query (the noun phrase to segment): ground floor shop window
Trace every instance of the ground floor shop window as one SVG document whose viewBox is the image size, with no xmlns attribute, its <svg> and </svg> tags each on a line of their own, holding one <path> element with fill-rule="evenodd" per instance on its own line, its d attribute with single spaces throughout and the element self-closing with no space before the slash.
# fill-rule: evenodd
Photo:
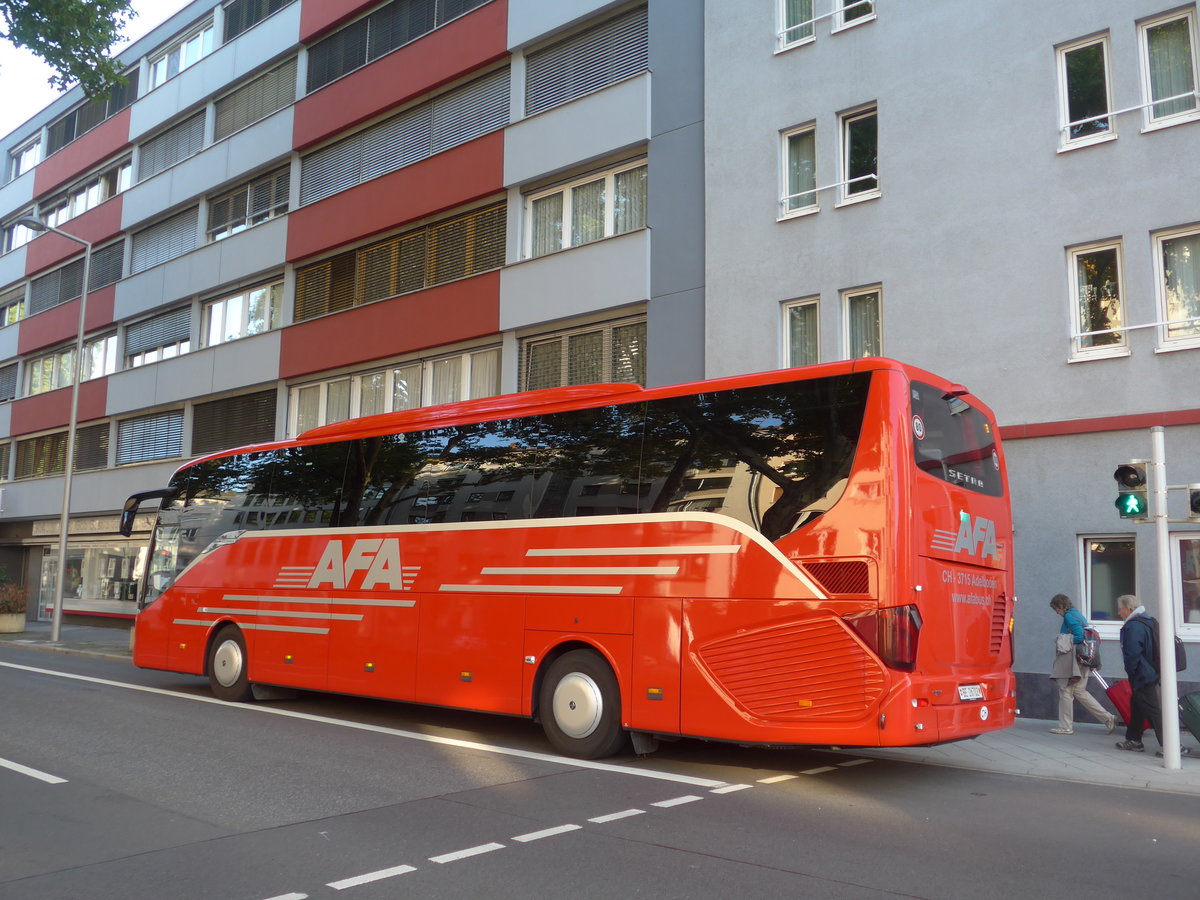
<svg viewBox="0 0 1200 900">
<path fill-rule="evenodd" d="M 68 544 L 63 599 L 63 611 L 99 614 L 121 614 L 133 616 L 136 612 L 136 585 L 141 574 L 146 547 L 132 542 L 117 541 L 104 543 Z M 38 618 L 43 621 L 50 620 L 53 609 L 59 550 L 56 544 L 47 550 L 42 559 L 39 587 Z"/>
<path fill-rule="evenodd" d="M 1087 605 L 1085 612 L 1094 621 L 1119 621 L 1116 611 L 1116 598 L 1127 593 L 1136 594 L 1136 541 L 1130 536 L 1093 536 L 1081 538 L 1082 581 Z"/>
</svg>

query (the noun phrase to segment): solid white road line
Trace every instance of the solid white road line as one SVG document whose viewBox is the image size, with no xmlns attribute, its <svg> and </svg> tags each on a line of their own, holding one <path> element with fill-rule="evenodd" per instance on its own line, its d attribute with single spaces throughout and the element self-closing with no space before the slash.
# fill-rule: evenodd
<svg viewBox="0 0 1200 900">
<path fill-rule="evenodd" d="M 646 811 L 639 809 L 629 809 L 618 812 L 588 819 L 589 822 L 596 823 L 606 823 L 642 814 Z"/>
<path fill-rule="evenodd" d="M 572 758 L 481 743 L 338 719 L 274 707 L 222 701 L 213 697 L 185 694 L 170 690 L 127 683 L 106 679 L 4 662 L 0 662 L 0 666 L 21 671 L 203 703 L 218 705 L 233 711 L 278 716 L 351 729 L 394 736 L 416 741 L 560 765 L 685 784 L 705 788 L 721 787 L 726 783 L 721 781 L 633 767 Z"/>
<path fill-rule="evenodd" d="M 60 784 L 67 783 L 67 780 L 15 762 L 0 758 L 0 768 L 4 768 L 42 781 L 49 784 Z"/>
<path fill-rule="evenodd" d="M 429 858 L 429 861 L 434 863 L 443 864 L 460 860 L 483 854 L 505 848 L 504 844 L 493 842 Z"/>
<path fill-rule="evenodd" d="M 339 891 L 382 880 L 415 871 L 416 867 L 409 865 L 402 865 L 329 883 L 326 886 Z"/>
<path fill-rule="evenodd" d="M 581 826 L 573 824 L 568 824 L 560 826 L 554 827 L 518 836 L 514 836 L 511 840 L 519 842 L 529 842 L 581 829 Z"/>
</svg>

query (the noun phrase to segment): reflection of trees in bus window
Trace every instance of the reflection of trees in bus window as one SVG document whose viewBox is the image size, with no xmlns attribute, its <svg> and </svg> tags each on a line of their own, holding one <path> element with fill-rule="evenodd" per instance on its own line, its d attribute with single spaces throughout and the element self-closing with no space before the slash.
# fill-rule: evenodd
<svg viewBox="0 0 1200 900">
<path fill-rule="evenodd" d="M 641 466 L 644 432 L 644 404 L 636 403 L 547 415 L 543 417 L 543 442 L 548 483 L 535 514 L 539 517 L 615 514 L 646 512 L 651 489 L 643 480 Z"/>
</svg>

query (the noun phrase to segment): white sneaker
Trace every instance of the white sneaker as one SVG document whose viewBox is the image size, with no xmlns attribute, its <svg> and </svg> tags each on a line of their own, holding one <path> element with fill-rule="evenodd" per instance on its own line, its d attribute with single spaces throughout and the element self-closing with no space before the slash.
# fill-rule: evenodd
<svg viewBox="0 0 1200 900">
<path fill-rule="evenodd" d="M 1065 729 L 1056 727 L 1050 729 L 1050 733 L 1054 734 L 1063 735 L 1069 735 L 1073 734 L 1073 729 Z"/>
<path fill-rule="evenodd" d="M 1105 724 L 1106 733 L 1111 734 L 1115 730 L 1116 722 L 1116 716 L 1110 716 Z"/>
</svg>

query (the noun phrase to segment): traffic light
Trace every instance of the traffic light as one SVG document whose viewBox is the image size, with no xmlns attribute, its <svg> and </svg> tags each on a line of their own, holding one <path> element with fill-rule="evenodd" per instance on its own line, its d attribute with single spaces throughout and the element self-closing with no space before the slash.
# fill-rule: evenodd
<svg viewBox="0 0 1200 900">
<path fill-rule="evenodd" d="M 1194 521 L 1200 521 L 1200 484 L 1191 484 L 1188 486 L 1189 502 L 1189 511 L 1188 518 Z"/>
<path fill-rule="evenodd" d="M 1147 460 L 1133 460 L 1120 465 L 1115 471 L 1113 477 L 1117 481 L 1119 493 L 1115 503 L 1121 518 L 1134 519 L 1148 518 Z M 1200 496 L 1195 500 L 1200 501 Z"/>
</svg>

